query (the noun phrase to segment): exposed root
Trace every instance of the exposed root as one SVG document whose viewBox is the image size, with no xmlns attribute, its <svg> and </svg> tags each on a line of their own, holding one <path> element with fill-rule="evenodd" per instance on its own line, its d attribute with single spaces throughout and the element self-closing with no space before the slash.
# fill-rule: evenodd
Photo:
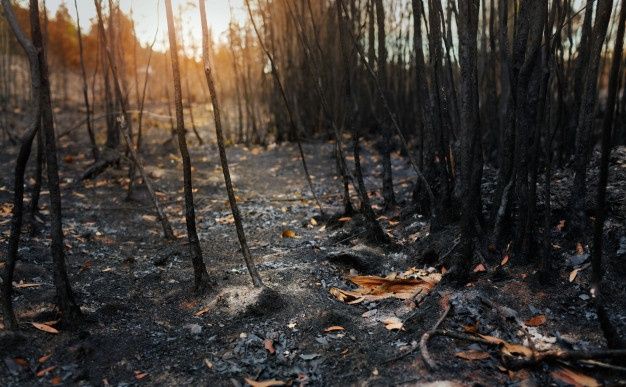
<svg viewBox="0 0 626 387">
<path fill-rule="evenodd" d="M 428 350 L 428 342 L 430 338 L 434 335 L 438 328 L 448 315 L 451 309 L 451 303 L 446 300 L 446 306 L 442 314 L 433 327 L 428 331 L 422 335 L 419 345 L 421 355 L 425 363 L 429 369 L 434 370 L 438 368 L 437 364 L 432 358 Z"/>
</svg>

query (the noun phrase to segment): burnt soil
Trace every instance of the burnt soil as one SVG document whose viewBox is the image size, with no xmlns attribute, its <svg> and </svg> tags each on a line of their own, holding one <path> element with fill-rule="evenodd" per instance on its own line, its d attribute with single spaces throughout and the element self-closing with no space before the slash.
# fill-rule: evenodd
<svg viewBox="0 0 626 387">
<path fill-rule="evenodd" d="M 624 382 L 624 374 L 579 364 L 544 363 L 518 371 L 505 368 L 499 360 L 498 349 L 444 337 L 432 338 L 428 349 L 440 368 L 430 371 L 419 356 L 418 342 L 442 313 L 441 299 L 449 299 L 454 308 L 441 327 L 461 331 L 475 325 L 479 332 L 522 344 L 526 338 L 516 323 L 543 314 L 547 322 L 528 330 L 538 348 L 594 349 L 606 347 L 589 292 L 590 270 L 583 263 L 588 246 L 578 253 L 559 228 L 571 182 L 567 168 L 556 171 L 553 183 L 553 223 L 554 271 L 551 285 L 538 284 L 534 262 L 517 262 L 514 256 L 502 266 L 500 257 L 484 256 L 483 271 L 473 272 L 471 283 L 462 289 L 439 284 L 419 305 L 392 299 L 348 305 L 337 300 L 328 292 L 331 287 L 350 289 L 350 273 L 386 275 L 416 267 L 440 272 L 454 253 L 459 230 L 453 225 L 431 233 L 428 221 L 414 212 L 410 201 L 414 175 L 400 154 L 392 155 L 400 208 L 383 211 L 378 189 L 381 171 L 374 145 L 366 143 L 363 156 L 368 186 L 384 229 L 394 238 L 392 246 L 367 242 L 359 216 L 327 223 L 321 218 L 305 182 L 295 144 L 258 147 L 230 146 L 228 156 L 251 250 L 267 289 L 254 289 L 244 266 L 226 197 L 215 145 L 198 146 L 190 133 L 197 221 L 204 258 L 214 286 L 204 295 L 194 295 L 191 264 L 185 237 L 180 156 L 174 147 L 162 145 L 165 138 L 151 131 L 144 152 L 145 162 L 179 240 L 166 243 L 144 188 L 139 184 L 132 200 L 126 200 L 127 164 L 112 168 L 93 180 L 79 182 L 79 176 L 91 163 L 88 152 L 69 135 L 60 139 L 60 161 L 68 273 L 86 319 L 79 329 L 52 334 L 35 329 L 31 323 L 56 321 L 47 224 L 38 221 L 34 237 L 23 234 L 16 276 L 15 304 L 21 332 L 12 335 L 0 325 L 0 385 L 82 384 L 87 385 L 245 385 L 244 379 L 261 380 L 275 379 L 297 385 L 390 385 L 448 381 L 461 384 L 512 385 L 523 383 L 556 384 L 551 373 L 565 366 L 607 383 Z M 612 156 L 605 261 L 609 316 L 623 334 L 626 323 L 624 278 L 626 194 L 626 149 L 620 148 Z M 332 143 L 314 142 L 304 144 L 315 187 L 327 214 L 341 214 L 340 181 L 335 174 Z M 5 259 L 12 197 L 12 174 L 17 146 L 5 146 L 0 154 L 0 264 Z M 490 358 L 473 361 L 461 359 L 454 353 L 470 350 L 489 352 Z M 387 330 L 382 321 L 395 316 L 404 321 L 404 330 Z M 493 189 L 495 171 L 485 170 L 484 192 L 487 199 Z M 484 303 L 485 299 L 513 311 L 518 320 L 508 318 Z M 595 192 L 597 155 L 590 174 L 589 192 Z M 43 191 L 41 221 L 47 220 L 47 191 Z M 572 269 L 583 266 L 574 280 L 570 282 Z M 329 326 L 342 326 L 343 330 L 324 333 Z M 544 199 L 540 188 L 540 211 Z"/>
</svg>

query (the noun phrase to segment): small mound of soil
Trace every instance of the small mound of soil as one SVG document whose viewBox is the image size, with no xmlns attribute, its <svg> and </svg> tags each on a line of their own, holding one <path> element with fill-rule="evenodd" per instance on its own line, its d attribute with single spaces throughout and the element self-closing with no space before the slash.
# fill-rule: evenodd
<svg viewBox="0 0 626 387">
<path fill-rule="evenodd" d="M 258 288 L 252 288 L 245 286 L 230 286 L 221 291 L 204 309 L 208 312 L 221 312 L 226 314 L 231 317 L 240 316 L 260 317 L 273 314 L 277 311 L 283 309 L 286 304 L 284 297 L 276 291 L 266 287 Z"/>
</svg>

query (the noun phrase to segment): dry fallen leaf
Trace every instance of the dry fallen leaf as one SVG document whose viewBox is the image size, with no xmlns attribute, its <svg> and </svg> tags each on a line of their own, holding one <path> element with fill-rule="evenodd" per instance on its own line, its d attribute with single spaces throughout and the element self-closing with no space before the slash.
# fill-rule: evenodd
<svg viewBox="0 0 626 387">
<path fill-rule="evenodd" d="M 142 219 L 148 222 L 155 222 L 157 221 L 157 217 L 153 215 L 149 215 L 145 214 L 143 216 L 142 214 Z"/>
<path fill-rule="evenodd" d="M 215 221 L 219 224 L 225 225 L 234 223 L 234 218 L 232 214 L 230 214 L 223 217 L 217 218 L 215 218 Z"/>
<path fill-rule="evenodd" d="M 48 333 L 54 334 L 58 334 L 59 332 L 57 329 L 49 325 L 45 324 L 32 322 L 31 324 L 37 329 Z"/>
<path fill-rule="evenodd" d="M 481 263 L 482 264 L 478 264 L 474 269 L 473 272 L 485 272 L 486 270 L 485 266 Z"/>
<path fill-rule="evenodd" d="M 340 301 L 352 304 L 356 304 L 368 300 L 378 300 L 387 298 L 410 299 L 420 292 L 427 292 L 431 290 L 441 277 L 433 277 L 425 279 L 419 278 L 396 278 L 392 279 L 378 276 L 353 276 L 348 279 L 360 288 L 353 290 L 346 290 L 333 287 L 328 291 Z"/>
<path fill-rule="evenodd" d="M 526 321 L 525 320 L 525 325 L 529 326 L 530 327 L 535 327 L 540 326 L 546 323 L 547 320 L 545 315 L 536 315 L 530 319 Z"/>
<path fill-rule="evenodd" d="M 204 364 L 208 367 L 207 368 L 211 369 L 213 368 L 213 364 L 209 359 L 205 358 L 204 360 Z"/>
<path fill-rule="evenodd" d="M 37 287 L 41 286 L 43 284 L 37 283 L 22 283 L 24 282 L 16 283 L 14 281 L 13 286 L 14 288 L 21 289 Z"/>
<path fill-rule="evenodd" d="M 282 381 L 274 379 L 267 380 L 263 381 L 257 381 L 247 378 L 245 378 L 245 382 L 251 386 L 254 387 L 264 387 L 281 386 L 286 385 L 286 383 Z"/>
<path fill-rule="evenodd" d="M 501 344 L 505 343 L 505 341 L 499 338 L 492 336 L 478 334 L 478 336 L 490 343 L 498 345 Z"/>
<path fill-rule="evenodd" d="M 86 260 L 88 261 L 85 261 L 79 270 L 79 274 L 89 269 L 93 266 L 93 262 L 90 260 Z"/>
<path fill-rule="evenodd" d="M 42 356 L 38 359 L 38 363 L 42 364 L 46 362 L 52 355 L 53 354 L 47 354 Z"/>
<path fill-rule="evenodd" d="M 502 260 L 500 265 L 502 266 L 506 265 L 509 261 L 510 258 L 509 255 L 505 255 Z"/>
<path fill-rule="evenodd" d="M 276 351 L 274 347 L 273 342 L 271 339 L 265 339 L 264 342 L 264 347 L 270 354 L 274 354 Z"/>
<path fill-rule="evenodd" d="M 395 317 L 391 317 L 383 321 L 387 330 L 404 330 L 403 323 L 399 318 Z"/>
<path fill-rule="evenodd" d="M 504 355 L 515 356 L 520 356 L 530 358 L 533 356 L 533 352 L 531 348 L 522 345 L 505 342 L 504 343 L 501 350 Z"/>
<path fill-rule="evenodd" d="M 455 356 L 463 359 L 472 361 L 489 359 L 490 358 L 490 354 L 486 352 L 475 350 L 468 350 L 470 351 L 459 352 L 455 353 Z"/>
<path fill-rule="evenodd" d="M 569 275 L 569 282 L 573 282 L 576 278 L 578 274 L 581 269 L 582 268 L 575 268 L 577 269 L 572 270 Z"/>
<path fill-rule="evenodd" d="M 135 371 L 134 372 L 134 376 L 136 380 L 141 380 L 148 376 L 148 373 L 137 370 Z"/>
<path fill-rule="evenodd" d="M 344 216 L 346 217 L 342 217 L 338 219 L 338 221 L 343 223 L 348 222 L 352 220 L 352 218 L 348 216 Z"/>
<path fill-rule="evenodd" d="M 54 370 L 57 367 L 55 366 L 51 366 L 46 368 L 45 368 L 41 370 L 36 373 L 36 377 L 42 377 L 46 375 L 50 372 Z"/>
<path fill-rule="evenodd" d="M 17 357 L 13 359 L 16 364 L 24 368 L 29 367 L 29 364 L 27 360 L 23 358 L 19 357 Z"/>
<path fill-rule="evenodd" d="M 290 229 L 285 229 L 282 233 L 282 237 L 285 238 L 295 238 L 296 236 L 296 232 Z"/>
<path fill-rule="evenodd" d="M 561 369 L 552 372 L 551 375 L 553 378 L 569 385 L 584 387 L 591 387 L 600 386 L 601 384 L 595 379 L 586 375 L 579 373 L 567 368 L 559 368 Z"/>
<path fill-rule="evenodd" d="M 323 332 L 327 333 L 329 332 L 342 331 L 346 329 L 341 326 L 332 326 L 325 328 Z"/>
<path fill-rule="evenodd" d="M 583 243 L 577 242 L 576 245 L 576 253 L 577 255 L 581 255 L 584 254 L 584 248 L 582 244 Z"/>
<path fill-rule="evenodd" d="M 50 380 L 50 383 L 53 385 L 60 385 L 62 383 L 62 379 L 60 375 L 59 377 L 58 375 L 54 377 Z"/>
<path fill-rule="evenodd" d="M 478 321 L 474 324 L 472 324 L 464 325 L 464 332 L 469 333 L 477 333 L 478 331 L 479 322 Z"/>
</svg>

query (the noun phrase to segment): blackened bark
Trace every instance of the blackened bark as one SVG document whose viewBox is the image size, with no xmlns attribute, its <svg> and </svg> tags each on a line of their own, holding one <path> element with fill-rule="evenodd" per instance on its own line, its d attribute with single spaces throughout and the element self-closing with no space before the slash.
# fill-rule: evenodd
<svg viewBox="0 0 626 387">
<path fill-rule="evenodd" d="M 475 225 L 475 219 L 479 218 L 481 210 L 480 189 L 483 165 L 481 143 L 481 132 L 479 114 L 479 103 L 477 57 L 477 40 L 479 9 L 480 0 L 459 0 L 459 14 L 457 22 L 459 31 L 460 96 L 460 115 L 461 119 L 460 148 L 460 188 L 462 204 L 461 217 L 462 245 L 463 246 L 461 259 L 456 268 L 459 280 L 464 281 L 467 277 L 473 256 L 473 240 L 476 235 Z"/>
<path fill-rule="evenodd" d="M 230 175 L 228 163 L 225 148 L 220 115 L 221 112 L 209 57 L 209 47 L 208 28 L 206 18 L 206 13 L 204 0 L 199 0 L 201 21 L 203 36 L 203 57 L 205 74 L 211 96 L 216 132 L 221 164 L 230 205 L 243 255 L 246 265 L 255 287 L 260 287 L 264 286 L 250 253 L 242 223 L 242 218 L 237 203 Z"/>
<path fill-rule="evenodd" d="M 380 135 L 381 139 L 381 151 L 383 171 L 382 178 L 382 192 L 385 205 L 388 208 L 396 205 L 395 196 L 393 186 L 393 175 L 391 161 L 391 140 L 392 134 L 387 121 L 384 117 L 386 116 L 383 106 L 378 106 L 377 111 L 377 117 L 381 131 Z M 378 56 L 377 57 L 377 70 L 378 82 L 386 93 L 388 87 L 387 70 L 387 54 L 385 24 L 385 12 L 382 0 L 374 0 L 376 15 Z M 384 97 L 389 101 L 389 96 Z"/>
<path fill-rule="evenodd" d="M 609 159 L 611 151 L 613 122 L 620 76 L 619 72 L 622 58 L 626 12 L 626 4 L 622 2 L 618 23 L 618 28 L 613 50 L 613 55 L 609 78 L 609 86 L 606 104 L 606 110 L 603 122 L 602 131 L 600 171 L 597 194 L 597 208 L 593 235 L 592 262 L 592 291 L 596 298 L 596 305 L 600 322 L 609 348 L 623 348 L 625 344 L 624 339 L 619 337 L 615 328 L 611 323 L 609 317 L 604 309 L 603 296 L 601 285 L 603 275 L 602 262 L 603 238 L 603 231 L 606 214 L 606 192 L 609 170 Z"/>
<path fill-rule="evenodd" d="M 185 214 L 187 234 L 191 250 L 192 261 L 194 272 L 194 282 L 196 291 L 202 291 L 209 286 L 209 278 L 203 258 L 196 227 L 195 209 L 193 195 L 191 161 L 186 142 L 183 114 L 182 93 L 178 55 L 178 48 L 174 23 L 171 0 L 165 0 L 168 29 L 168 33 L 169 39 L 173 78 L 178 142 L 183 164 L 183 183 L 185 203 Z"/>
<path fill-rule="evenodd" d="M 63 239 L 61 201 L 61 195 L 59 183 L 58 167 L 53 115 L 51 103 L 50 81 L 48 75 L 48 71 L 40 24 L 38 0 L 30 0 L 30 11 L 31 33 L 34 45 L 38 50 L 38 57 L 41 81 L 41 93 L 42 127 L 44 135 L 47 177 L 50 203 L 51 239 L 51 252 L 53 263 L 53 275 L 56 294 L 56 300 L 60 311 L 63 324 L 72 327 L 77 325 L 83 318 L 79 307 L 74 298 L 67 273 Z"/>
<path fill-rule="evenodd" d="M 40 131 L 41 123 L 41 76 L 37 49 L 26 37 L 19 25 L 9 0 L 1 0 L 5 15 L 11 29 L 27 55 L 29 62 L 31 78 L 31 89 L 33 105 L 32 120 L 27 131 L 22 138 L 19 152 L 16 161 L 14 183 L 14 194 L 10 234 L 8 244 L 6 266 L 3 276 L 2 289 L 2 307 L 5 323 L 8 329 L 14 330 L 19 329 L 12 304 L 13 276 L 18 255 L 18 251 L 23 219 L 24 175 L 27 163 L 31 150 L 34 137 Z"/>
<path fill-rule="evenodd" d="M 590 146 L 594 120 L 594 112 L 597 100 L 597 91 L 598 73 L 602 49 L 609 23 L 613 4 L 613 0 L 598 0 L 595 20 L 593 30 L 589 62 L 585 72 L 584 85 L 581 100 L 576 137 L 576 147 L 574 157 L 574 177 L 570 199 L 571 216 L 568 227 L 569 236 L 573 239 L 580 239 L 587 223 L 585 203 L 586 195 L 586 175 L 592 146 Z"/>
</svg>

